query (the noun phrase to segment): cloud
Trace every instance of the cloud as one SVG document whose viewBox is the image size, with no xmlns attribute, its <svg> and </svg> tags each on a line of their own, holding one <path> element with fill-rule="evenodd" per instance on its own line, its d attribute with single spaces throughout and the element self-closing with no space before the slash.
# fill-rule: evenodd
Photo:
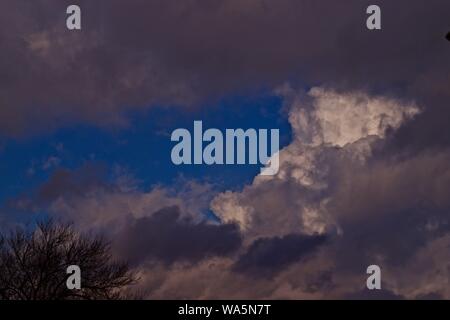
<svg viewBox="0 0 450 320">
<path fill-rule="evenodd" d="M 110 168 L 101 163 L 89 162 L 80 167 L 71 169 L 61 167 L 53 171 L 47 181 L 40 185 L 29 195 L 24 194 L 9 202 L 11 209 L 35 212 L 46 212 L 51 216 L 58 219 L 69 220 L 82 230 L 89 231 L 97 230 L 111 235 L 118 231 L 123 226 L 134 220 L 151 216 L 155 212 L 167 207 L 179 207 L 181 219 L 189 219 L 196 223 L 206 220 L 206 212 L 210 201 L 214 194 L 214 186 L 210 184 L 182 178 L 178 178 L 172 186 L 154 185 L 147 189 L 143 189 L 138 179 L 125 169 L 117 166 Z"/>
<path fill-rule="evenodd" d="M 75 170 L 63 169 L 56 170 L 46 183 L 40 186 L 32 198 L 20 199 L 27 203 L 26 209 L 44 210 L 52 217 L 72 221 L 80 230 L 100 232 L 112 240 L 114 250 L 118 257 L 128 260 L 135 266 L 154 260 L 170 264 L 177 262 L 194 263 L 206 258 L 231 254 L 241 247 L 241 235 L 237 226 L 233 224 L 218 224 L 207 219 L 205 213 L 212 191 L 210 185 L 180 179 L 177 190 L 158 186 L 153 187 L 148 191 L 144 191 L 134 186 L 134 179 L 129 179 L 129 173 L 119 170 L 114 170 L 118 175 L 113 179 L 108 178 L 106 167 L 89 163 Z M 132 185 L 127 184 L 131 181 Z"/>
<path fill-rule="evenodd" d="M 419 112 L 419 108 L 412 103 L 405 103 L 383 97 L 372 97 L 362 92 L 340 93 L 322 88 L 312 88 L 307 95 L 298 94 L 287 85 L 276 91 L 283 96 L 289 112 L 289 120 L 293 130 L 293 142 L 279 152 L 280 168 L 277 175 L 269 177 L 258 175 L 251 184 L 241 192 L 228 191 L 215 197 L 211 204 L 211 208 L 218 216 L 226 221 L 235 221 L 240 224 L 242 229 L 257 236 L 273 236 L 301 232 L 307 234 L 323 233 L 339 227 L 335 217 L 327 210 L 335 184 L 339 184 L 339 173 L 348 168 L 364 167 L 373 153 L 373 145 L 384 138 L 388 130 L 394 130 Z"/>
<path fill-rule="evenodd" d="M 91 191 L 105 188 L 109 188 L 106 182 L 106 168 L 99 164 L 89 163 L 79 168 L 74 170 L 59 168 L 54 171 L 47 182 L 40 186 L 36 196 L 36 201 L 40 203 L 48 203 L 59 199 L 65 197 L 83 196 L 88 195 Z"/>
<path fill-rule="evenodd" d="M 108 12 L 110 5 L 107 1 L 96 2 L 84 1 L 78 2 L 82 9 L 82 31 L 76 32 L 68 31 L 65 26 L 66 9 L 70 2 L 41 0 L 29 4 L 6 0 L 0 2 L 5 9 L 0 16 L 1 36 L 4 45 L 1 56 L 3 62 L 0 66 L 3 76 L 1 84 L 4 89 L 0 96 L 1 134 L 11 136 L 38 132 L 80 122 L 104 126 L 119 126 L 128 125 L 124 113 L 129 110 L 146 108 L 150 104 L 190 104 L 192 95 L 184 79 L 176 80 L 176 75 L 170 76 L 165 65 L 149 52 L 124 48 L 112 41 L 111 21 L 106 25 L 102 19 L 103 12 Z M 5 28 L 11 31 L 6 33 Z"/>
<path fill-rule="evenodd" d="M 352 300 L 400 300 L 404 299 L 404 298 L 388 290 L 378 290 L 368 291 L 370 290 L 364 288 L 360 291 L 349 294 L 345 297 L 345 299 Z"/>
<path fill-rule="evenodd" d="M 322 245 L 327 238 L 324 236 L 308 236 L 297 234 L 291 234 L 282 237 L 266 238 L 260 238 L 254 241 L 248 249 L 237 261 L 234 268 L 237 272 L 243 272 L 252 277 L 262 276 L 269 277 L 283 269 L 289 265 L 302 259 L 310 253 L 316 250 L 318 246 Z"/>
<path fill-rule="evenodd" d="M 239 92 L 249 94 L 263 88 L 269 88 L 289 80 L 309 84 L 324 84 L 347 90 L 364 89 L 389 91 L 407 96 L 429 97 L 439 95 L 449 97 L 447 57 L 450 49 L 443 36 L 447 32 L 449 4 L 440 0 L 428 1 L 425 9 L 421 1 L 378 1 L 382 9 L 383 30 L 372 33 L 365 28 L 366 9 L 370 2 L 355 0 L 339 3 L 283 0 L 277 1 L 185 1 L 182 5 L 177 1 L 129 1 L 124 11 L 122 1 L 78 1 L 82 11 L 82 31 L 67 31 L 65 9 L 72 2 L 41 0 L 23 3 L 12 0 L 2 0 L 3 9 L 0 18 L 2 46 L 0 69 L 2 73 L 0 101 L 0 135 L 14 136 L 48 130 L 80 122 L 103 126 L 127 126 L 127 112 L 134 110 L 142 110 L 158 105 L 195 107 L 202 102 Z"/>
<path fill-rule="evenodd" d="M 196 262 L 202 259 L 218 255 L 227 255 L 232 253 L 240 247 L 240 234 L 236 225 L 227 224 L 219 225 L 202 222 L 198 223 L 194 223 L 190 220 L 182 219 L 178 207 L 166 207 L 146 217 L 135 219 L 115 237 L 115 246 L 121 256 L 135 263 L 141 263 L 146 260 L 156 259 L 169 264 L 182 261 L 192 262 Z"/>
<path fill-rule="evenodd" d="M 436 261 L 447 255 L 448 237 L 450 230 L 448 192 L 450 185 L 448 164 L 450 155 L 448 150 L 425 151 L 408 155 L 380 152 L 397 130 L 420 115 L 422 108 L 411 102 L 380 96 L 373 96 L 360 91 L 346 92 L 323 88 L 314 88 L 304 95 L 286 86 L 277 91 L 283 95 L 293 132 L 292 142 L 280 151 L 280 172 L 272 177 L 258 176 L 241 191 L 226 191 L 216 196 L 211 203 L 211 208 L 220 218 L 240 224 L 249 253 L 256 252 L 264 258 L 251 269 L 254 275 L 264 271 L 264 263 L 276 265 L 278 259 L 270 259 L 291 252 L 288 248 L 273 250 L 274 255 L 264 255 L 274 247 L 268 239 L 278 239 L 273 242 L 277 244 L 294 233 L 302 237 L 327 237 L 328 241 L 307 263 L 315 266 L 314 277 L 331 273 L 324 297 L 344 297 L 358 291 L 365 282 L 365 268 L 372 263 L 382 265 L 384 286 L 394 294 L 410 299 L 422 294 L 432 293 L 447 296 L 448 291 L 437 275 L 448 276 L 447 264 L 439 266 L 422 258 L 424 251 L 433 251 Z M 296 272 L 304 272 L 304 267 L 293 259 L 293 264 L 282 267 L 275 280 L 280 287 L 274 290 L 283 296 L 304 296 L 313 285 L 302 277 L 297 291 L 286 288 Z M 423 269 L 416 269 L 417 261 L 423 262 Z M 423 278 L 429 279 L 429 287 L 421 282 Z"/>
</svg>

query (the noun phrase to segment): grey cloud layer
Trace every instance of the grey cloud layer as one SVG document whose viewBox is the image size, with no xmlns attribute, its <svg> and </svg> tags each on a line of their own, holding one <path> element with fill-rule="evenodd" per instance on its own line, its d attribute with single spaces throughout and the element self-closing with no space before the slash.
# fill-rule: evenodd
<svg viewBox="0 0 450 320">
<path fill-rule="evenodd" d="M 54 216 L 73 220 L 82 230 L 100 230 L 120 240 L 116 248 L 118 255 L 129 255 L 142 276 L 141 286 L 151 298 L 317 298 L 364 297 L 365 267 L 376 262 L 383 267 L 383 297 L 397 298 L 436 297 L 450 298 L 450 218 L 450 139 L 450 47 L 444 37 L 449 30 L 450 2 L 442 0 L 420 1 L 377 1 L 382 8 L 383 31 L 370 33 L 365 28 L 365 9 L 370 1 L 248 0 L 128 1 L 125 9 L 122 1 L 83 1 L 83 32 L 69 33 L 64 27 L 66 1 L 39 0 L 35 1 L 0 0 L 5 10 L 0 11 L 0 135 L 15 135 L 82 121 L 103 125 L 126 125 L 126 112 L 158 104 L 196 106 L 199 101 L 237 92 L 252 93 L 254 89 L 277 87 L 276 93 L 283 98 L 293 132 L 293 141 L 280 152 L 280 173 L 274 177 L 257 177 L 240 191 L 230 190 L 217 194 L 210 186 L 188 181 L 182 191 L 160 186 L 147 190 L 105 182 L 100 170 L 85 168 L 78 171 L 59 170 L 31 199 L 25 208 L 44 207 Z M 205 220 L 204 215 L 209 206 L 220 219 L 220 223 Z M 303 93 L 295 87 L 314 87 Z M 277 86 L 289 80 L 292 85 Z"/>
<path fill-rule="evenodd" d="M 146 108 L 156 104 L 195 106 L 196 102 L 234 92 L 251 92 L 262 87 L 271 87 L 287 80 L 310 84 L 327 84 L 341 88 L 365 88 L 426 96 L 439 94 L 449 98 L 449 47 L 444 38 L 448 28 L 449 2 L 438 0 L 427 1 L 426 7 L 421 1 L 379 1 L 383 14 L 383 31 L 370 33 L 365 26 L 365 10 L 370 1 L 351 0 L 340 3 L 333 1 L 260 0 L 196 1 L 131 0 L 126 5 L 121 1 L 81 1 L 83 25 L 82 32 L 70 32 L 65 29 L 65 9 L 69 1 L 39 0 L 35 1 L 0 0 L 3 9 L 0 18 L 1 60 L 0 129 L 2 134 L 14 135 L 81 121 L 103 125 L 126 125 L 126 111 Z"/>
</svg>

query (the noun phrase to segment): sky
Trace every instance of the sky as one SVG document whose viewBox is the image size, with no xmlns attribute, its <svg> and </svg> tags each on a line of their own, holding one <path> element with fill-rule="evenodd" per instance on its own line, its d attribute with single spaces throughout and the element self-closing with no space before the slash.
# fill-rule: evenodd
<svg viewBox="0 0 450 320">
<path fill-rule="evenodd" d="M 137 288 L 149 299 L 407 299 L 450 299 L 450 43 L 445 37 L 450 30 L 450 2 L 443 0 L 380 0 L 382 30 L 366 29 L 366 9 L 372 1 L 278 0 L 130 0 L 62 1 L 50 0 L 0 0 L 0 129 L 0 229 L 5 230 L 50 218 L 72 222 L 80 232 L 104 234 L 111 241 L 115 257 L 129 261 L 140 278 Z M 192 131 L 194 121 L 201 120 L 205 129 L 280 129 L 279 172 L 273 176 L 260 175 L 261 165 L 174 165 L 171 160 L 171 132 L 180 127 Z M 366 290 L 367 266 L 377 264 L 382 269 L 382 290 L 374 292 Z M 81 30 L 66 29 L 66 7 L 76 2 L 81 9 Z"/>
</svg>

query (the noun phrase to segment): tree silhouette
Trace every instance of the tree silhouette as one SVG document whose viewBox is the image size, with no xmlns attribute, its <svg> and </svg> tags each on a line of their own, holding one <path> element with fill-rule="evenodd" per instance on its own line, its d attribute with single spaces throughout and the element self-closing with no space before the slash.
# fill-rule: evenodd
<svg viewBox="0 0 450 320">
<path fill-rule="evenodd" d="M 110 244 L 100 237 L 91 237 L 76 232 L 71 224 L 59 224 L 52 221 L 39 224 L 33 231 L 17 230 L 6 235 L 0 235 L 0 299 L 7 300 L 52 300 L 75 299 L 116 299 L 127 298 L 128 286 L 136 281 L 135 277 L 126 263 L 113 261 Z M 78 265 L 81 270 L 81 289 L 69 290 L 65 284 L 69 275 L 65 271 L 69 265 Z"/>
</svg>

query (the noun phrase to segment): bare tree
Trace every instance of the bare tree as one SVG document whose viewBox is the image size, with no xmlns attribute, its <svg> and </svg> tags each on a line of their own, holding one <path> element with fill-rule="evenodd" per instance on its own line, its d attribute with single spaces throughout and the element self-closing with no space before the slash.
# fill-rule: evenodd
<svg viewBox="0 0 450 320">
<path fill-rule="evenodd" d="M 90 237 L 76 232 L 71 224 L 60 224 L 50 221 L 38 225 L 33 231 L 17 230 L 7 235 L 0 235 L 0 299 L 15 300 L 51 300 L 74 299 L 117 299 L 126 298 L 127 287 L 135 282 L 135 277 L 126 263 L 113 261 L 110 244 L 100 237 Z M 81 289 L 67 289 L 66 281 L 69 276 L 66 272 L 68 265 L 78 265 L 81 270 Z"/>
</svg>

